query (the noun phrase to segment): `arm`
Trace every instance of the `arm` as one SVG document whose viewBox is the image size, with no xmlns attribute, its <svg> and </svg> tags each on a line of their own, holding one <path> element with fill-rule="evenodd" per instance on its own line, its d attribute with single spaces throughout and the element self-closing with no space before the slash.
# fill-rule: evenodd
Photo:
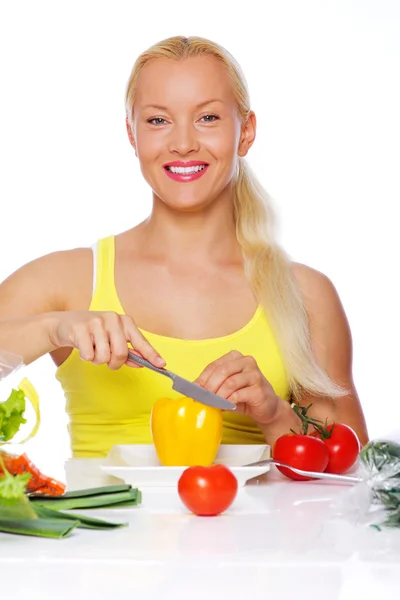
<svg viewBox="0 0 400 600">
<path fill-rule="evenodd" d="M 90 249 L 83 248 L 44 256 L 22 267 L 3 282 L 0 286 L 0 348 L 22 356 L 24 364 L 29 364 L 45 354 L 63 347 L 77 348 L 82 359 L 100 364 L 105 363 L 112 369 L 116 369 L 127 363 L 128 341 L 141 354 L 156 366 L 163 367 L 166 363 L 138 330 L 131 317 L 110 312 L 96 312 L 88 310 L 92 293 L 92 254 Z"/>
<path fill-rule="evenodd" d="M 357 434 L 362 445 L 368 443 L 368 435 L 365 421 L 361 406 L 352 376 L 352 341 L 350 329 L 342 304 L 335 288 L 330 280 L 319 272 L 300 264 L 294 264 L 293 269 L 302 292 L 309 319 L 311 340 L 313 352 L 318 364 L 328 375 L 331 379 L 349 392 L 346 396 L 335 399 L 305 395 L 301 401 L 301 405 L 306 406 L 312 404 L 309 415 L 324 422 L 342 422 L 353 428 Z M 275 441 L 280 435 L 288 432 L 290 428 L 299 430 L 300 423 L 298 418 L 289 407 L 287 403 L 279 399 L 275 415 L 268 424 L 260 425 L 266 439 Z"/>
<path fill-rule="evenodd" d="M 41 356 L 58 348 L 51 339 L 51 334 L 60 312 L 68 309 L 70 304 L 74 304 L 76 293 L 75 288 L 85 286 L 84 279 L 90 279 L 91 265 L 90 250 L 82 249 L 53 253 L 32 261 L 23 266 L 5 280 L 0 286 L 0 347 L 22 356 L 25 364 L 29 364 Z M 74 284 L 72 278 L 74 271 L 78 280 Z M 84 293 L 87 297 L 87 288 Z"/>
<path fill-rule="evenodd" d="M 352 366 L 353 353 L 351 332 L 346 315 L 338 294 L 332 282 L 325 276 L 317 271 L 303 265 L 294 264 L 294 272 L 300 286 L 309 318 L 311 339 L 313 352 L 317 362 L 333 381 L 349 391 L 347 395 L 334 400 L 327 398 L 318 398 L 306 395 L 302 400 L 301 404 L 305 406 L 312 404 L 310 415 L 323 421 L 327 418 L 331 422 L 343 422 L 354 429 L 363 445 L 368 442 L 368 434 L 365 420 L 361 405 L 353 379 Z"/>
</svg>

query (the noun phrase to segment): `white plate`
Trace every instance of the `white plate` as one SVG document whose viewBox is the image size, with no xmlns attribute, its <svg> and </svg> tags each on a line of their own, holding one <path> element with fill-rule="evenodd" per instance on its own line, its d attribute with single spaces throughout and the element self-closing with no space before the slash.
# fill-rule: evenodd
<svg viewBox="0 0 400 600">
<path fill-rule="evenodd" d="M 159 461 L 153 445 L 141 445 L 118 445 L 113 447 L 100 468 L 104 473 L 118 478 L 135 487 L 153 487 L 176 486 L 181 475 L 187 466 L 168 467 L 162 466 Z M 266 445 L 232 445 L 220 445 L 215 463 L 226 464 L 236 476 L 239 486 L 243 486 L 248 480 L 261 475 L 269 470 L 269 465 L 258 467 L 246 467 L 242 465 L 270 458 L 270 447 Z"/>
</svg>

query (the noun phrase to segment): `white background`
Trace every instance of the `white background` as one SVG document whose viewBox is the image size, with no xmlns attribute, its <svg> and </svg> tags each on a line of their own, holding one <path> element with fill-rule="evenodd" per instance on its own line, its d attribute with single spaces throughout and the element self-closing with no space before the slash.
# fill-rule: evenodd
<svg viewBox="0 0 400 600">
<path fill-rule="evenodd" d="M 268 0 L 180 2 L 94 1 L 85 0 L 4 2 L 0 3 L 0 277 L 1 281 L 22 264 L 47 252 L 93 243 L 99 237 L 131 227 L 149 214 L 151 196 L 127 139 L 124 122 L 124 91 L 135 57 L 153 43 L 171 35 L 202 35 L 223 44 L 238 59 L 246 74 L 259 125 L 257 139 L 248 160 L 275 201 L 280 223 L 280 240 L 292 257 L 324 272 L 332 279 L 343 301 L 353 332 L 355 378 L 372 438 L 399 430 L 400 414 L 397 378 L 399 357 L 399 251 L 397 210 L 400 199 L 399 167 L 400 163 L 400 3 L 393 0 L 313 0 Z M 42 469 L 62 477 L 62 463 L 70 455 L 63 396 L 47 356 L 25 370 L 42 399 L 42 426 L 38 436 L 25 449 Z"/>
</svg>

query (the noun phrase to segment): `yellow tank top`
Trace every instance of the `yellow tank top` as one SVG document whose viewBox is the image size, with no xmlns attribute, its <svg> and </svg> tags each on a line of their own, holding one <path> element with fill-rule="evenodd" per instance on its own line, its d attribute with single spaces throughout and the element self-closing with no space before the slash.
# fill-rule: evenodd
<svg viewBox="0 0 400 600">
<path fill-rule="evenodd" d="M 125 366 L 114 372 L 105 365 L 96 365 L 80 359 L 78 351 L 74 349 L 64 363 L 57 369 L 56 376 L 65 393 L 72 453 L 74 457 L 101 457 L 106 455 L 114 444 L 152 443 L 150 427 L 150 414 L 153 403 L 160 397 L 179 397 L 178 393 L 172 390 L 170 379 L 144 368 L 138 369 Z M 237 332 L 222 337 L 202 340 L 188 340 L 171 338 L 141 330 L 144 335 L 167 362 L 168 369 L 188 379 L 193 381 L 210 362 L 233 350 L 255 357 L 261 371 L 271 384 L 279 397 L 289 400 L 289 388 L 285 370 L 277 344 L 263 310 L 259 307 L 249 322 Z M 114 277 L 115 243 L 113 235 L 98 241 L 95 253 L 95 282 L 90 311 L 113 311 L 124 314 L 115 286 Z M 223 444 L 242 444 L 265 443 L 262 433 L 252 420 L 242 415 L 226 412 L 223 416 Z"/>
</svg>

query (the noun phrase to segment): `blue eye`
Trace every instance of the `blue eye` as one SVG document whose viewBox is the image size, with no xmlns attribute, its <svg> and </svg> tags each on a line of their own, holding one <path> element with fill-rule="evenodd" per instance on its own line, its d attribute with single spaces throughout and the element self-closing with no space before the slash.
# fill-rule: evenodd
<svg viewBox="0 0 400 600">
<path fill-rule="evenodd" d="M 219 119 L 218 115 L 210 114 L 208 115 L 203 116 L 200 120 L 204 120 L 206 122 L 213 122 Z"/>
<path fill-rule="evenodd" d="M 158 117 L 156 118 L 150 119 L 149 118 L 148 123 L 155 125 L 162 125 L 167 122 L 166 121 L 165 119 Z"/>
</svg>

